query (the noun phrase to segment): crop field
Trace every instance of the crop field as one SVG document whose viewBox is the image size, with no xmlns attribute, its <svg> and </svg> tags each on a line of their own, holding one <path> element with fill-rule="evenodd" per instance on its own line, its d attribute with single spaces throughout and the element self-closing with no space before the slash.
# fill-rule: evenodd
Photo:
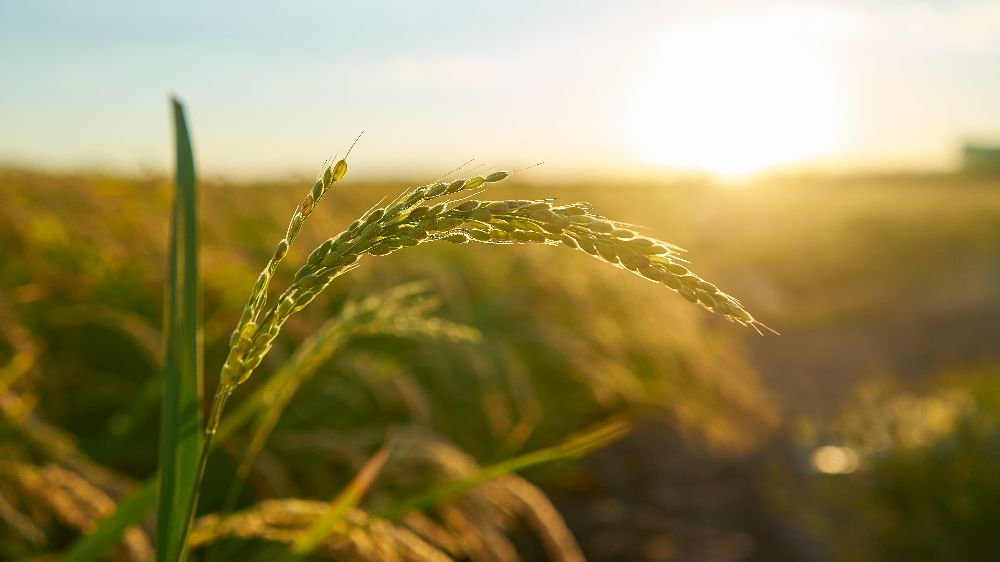
<svg viewBox="0 0 1000 562">
<path fill-rule="evenodd" d="M 48 1 L 0 3 L 0 440 L 0 562 L 997 562 L 1000 556 L 1000 213 L 1000 2 L 993 0 L 734 1 L 266 2 L 259 0 L 153 3 Z"/>
<path fill-rule="evenodd" d="M 1000 369 L 1000 180 L 960 176 L 778 177 L 735 188 L 705 182 L 533 183 L 517 174 L 475 197 L 499 201 L 555 198 L 554 206 L 583 201 L 646 236 L 679 245 L 691 269 L 732 296 L 778 335 L 730 322 L 661 285 L 564 246 L 429 243 L 364 260 L 286 322 L 253 375 L 232 391 L 206 470 L 190 538 L 192 559 L 217 561 L 325 555 L 337 560 L 783 560 L 996 559 L 1000 552 L 992 537 L 1000 491 L 992 476 L 1000 459 L 1000 394 L 989 381 Z M 8 168 L 0 177 L 0 559 L 58 560 L 104 528 L 106 518 L 157 479 L 163 392 L 165 281 L 169 273 L 172 179 Z M 206 415 L 248 295 L 312 182 L 307 179 L 277 184 L 202 181 L 199 187 L 203 393 L 199 407 Z M 273 276 L 271 300 L 290 284 L 313 248 L 347 228 L 381 199 L 433 181 L 434 177 L 378 182 L 353 180 L 349 172 L 318 200 Z M 159 527 L 151 500 L 109 548 L 85 559 L 145 560 L 153 556 Z"/>
</svg>

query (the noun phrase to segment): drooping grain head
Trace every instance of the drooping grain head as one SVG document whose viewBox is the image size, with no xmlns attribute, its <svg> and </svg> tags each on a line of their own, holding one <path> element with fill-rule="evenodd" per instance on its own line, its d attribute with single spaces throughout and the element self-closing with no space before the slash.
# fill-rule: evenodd
<svg viewBox="0 0 1000 562">
<path fill-rule="evenodd" d="M 564 246 L 580 250 L 614 266 L 669 288 L 688 300 L 732 321 L 759 331 L 764 327 L 738 301 L 688 269 L 676 246 L 638 233 L 628 225 L 599 216 L 586 202 L 558 206 L 550 200 L 514 200 L 490 201 L 471 199 L 456 201 L 440 200 L 449 196 L 458 196 L 507 178 L 510 173 L 502 171 L 482 176 L 420 186 L 404 192 L 384 206 L 373 209 L 336 236 L 324 242 L 312 252 L 290 285 L 269 310 L 265 311 L 263 304 L 266 282 L 300 228 L 304 206 L 294 215 L 288 233 L 265 272 L 264 290 L 256 290 L 247 307 L 251 310 L 234 334 L 234 344 L 223 371 L 223 383 L 232 389 L 246 379 L 269 350 L 283 323 L 293 314 L 308 305 L 332 280 L 356 267 L 359 260 L 366 255 L 381 256 L 426 242 L 443 241 L 460 244 L 472 241 L 493 244 L 529 243 Z M 322 192 L 345 173 L 347 163 L 341 160 L 322 178 Z M 312 206 L 319 199 L 314 188 Z"/>
</svg>

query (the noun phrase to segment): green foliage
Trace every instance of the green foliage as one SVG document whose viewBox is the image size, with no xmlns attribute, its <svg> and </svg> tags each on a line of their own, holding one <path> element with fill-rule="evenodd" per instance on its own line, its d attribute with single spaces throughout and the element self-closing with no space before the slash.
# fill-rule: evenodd
<svg viewBox="0 0 1000 562">
<path fill-rule="evenodd" d="M 1000 483 L 995 476 L 1000 465 L 1000 393 L 996 384 L 1000 369 L 994 366 L 977 372 L 948 376 L 937 390 L 924 395 L 896 394 L 869 388 L 852 408 L 845 411 L 836 425 L 841 442 L 863 453 L 859 471 L 846 475 L 821 477 L 814 485 L 824 507 L 817 525 L 842 560 L 890 560 L 925 561 L 947 560 L 988 561 L 1000 558 L 1000 546 L 996 542 L 995 523 L 1000 517 Z"/>
<path fill-rule="evenodd" d="M 596 267 L 589 257 L 554 248 L 478 248 L 430 245 L 367 263 L 289 325 L 254 379 L 233 398 L 235 414 L 247 403 L 253 414 L 226 439 L 237 448 L 251 441 L 250 429 L 259 423 L 260 400 L 273 377 L 295 363 L 296 350 L 331 317 L 337 317 L 351 294 L 370 295 L 412 279 L 423 279 L 440 295 L 441 315 L 473 326 L 484 335 L 477 346 L 445 337 L 399 339 L 413 327 L 378 319 L 384 329 L 363 330 L 314 363 L 261 447 L 262 463 L 252 465 L 250 475 L 269 495 L 334 498 L 376 448 L 390 426 L 423 427 L 487 466 L 560 442 L 563 436 L 615 412 L 668 407 L 688 426 L 727 437 L 759 425 L 756 391 L 744 365 L 696 309 L 678 305 L 654 284 L 610 268 Z M 98 177 L 62 178 L 13 174 L 2 179 L 10 194 L 0 231 L 9 258 L 0 269 L 9 298 L 27 299 L 15 310 L 46 349 L 41 377 L 27 376 L 13 389 L 29 398 L 38 390 L 38 414 L 74 429 L 82 453 L 141 480 L 155 471 L 155 451 L 142 445 L 155 442 L 158 391 L 146 392 L 160 383 L 157 343 L 167 242 L 170 191 L 164 182 Z M 209 183 L 202 196 L 213 217 L 203 225 L 206 363 L 220 365 L 225 358 L 228 334 L 262 261 L 272 254 L 270 234 L 282 228 L 293 192 L 277 186 L 236 188 Z M 300 236 L 311 248 L 321 244 L 314 233 L 341 231 L 386 184 L 358 191 L 340 190 L 335 205 L 315 209 Z M 442 476 L 419 483 L 390 479 L 378 484 L 360 507 L 372 511 L 446 484 L 451 477 Z M 218 454 L 207 471 L 203 512 L 219 510 L 235 468 Z M 513 186 L 501 195 L 502 200 L 531 199 L 532 189 Z M 20 552 L 60 551 L 69 539 Z M 121 509 L 132 518 L 114 527 L 142 521 L 141 510 Z M 74 331 L 62 329 L 63 311 L 73 311 Z M 293 245 L 285 259 L 302 262 L 308 257 Z M 259 499 L 255 488 L 237 501 L 238 508 Z M 277 457 L 276 481 L 262 475 Z M 467 503 L 469 491 L 445 503 L 451 506 Z M 129 497 L 124 489 L 111 494 L 117 501 Z M 500 517 L 489 524 L 503 530 Z"/>
<path fill-rule="evenodd" d="M 88 562 L 103 559 L 105 554 L 121 541 L 122 536 L 128 528 L 136 524 L 152 509 L 156 502 L 158 481 L 150 480 L 141 485 L 128 496 L 120 500 L 113 514 L 99 521 L 94 529 L 89 533 L 83 536 L 62 554 L 63 562 Z"/>
<path fill-rule="evenodd" d="M 333 501 L 324 513 L 307 529 L 300 536 L 290 547 L 286 560 L 300 560 L 313 552 L 323 543 L 327 540 L 334 530 L 334 526 L 345 519 L 358 503 L 371 486 L 388 460 L 392 447 L 391 442 L 384 446 L 369 459 L 355 477 Z"/>
<path fill-rule="evenodd" d="M 196 502 L 200 476 L 198 466 L 201 443 L 201 345 L 200 341 L 197 194 L 192 150 L 182 105 L 176 100 L 172 100 L 176 142 L 176 187 L 170 234 L 165 306 L 163 402 L 160 430 L 160 479 L 157 516 L 157 561 L 164 562 L 183 559 L 191 510 Z"/>
<path fill-rule="evenodd" d="M 453 496 L 491 480 L 519 472 L 538 465 L 555 461 L 577 458 L 620 439 L 627 433 L 629 426 L 623 419 L 609 421 L 580 434 L 572 436 L 560 444 L 507 459 L 486 467 L 482 467 L 471 473 L 427 490 L 413 497 L 405 499 L 388 508 L 381 510 L 379 515 L 391 519 L 397 518 L 412 510 L 430 508 Z"/>
<path fill-rule="evenodd" d="M 572 539 L 538 490 L 510 477 L 512 471 L 578 455 L 607 439 L 553 446 L 562 436 L 611 413 L 671 406 L 681 423 L 730 440 L 764 422 L 756 409 L 760 395 L 750 381 L 734 385 L 747 371 L 738 354 L 727 352 L 701 318 L 666 301 L 640 275 L 668 285 L 709 308 L 750 324 L 738 303 L 690 273 L 673 249 L 580 205 L 561 205 L 510 192 L 496 201 L 423 202 L 436 189 L 444 196 L 506 179 L 501 173 L 425 187 L 416 205 L 394 207 L 416 192 L 366 215 L 357 228 L 379 224 L 370 247 L 342 247 L 383 256 L 416 242 L 461 235 L 462 241 L 521 242 L 569 246 L 639 275 L 592 271 L 594 265 L 550 248 L 524 248 L 508 260 L 485 248 L 420 248 L 357 272 L 354 282 L 330 287 L 330 305 L 317 304 L 269 344 L 274 348 L 244 393 L 235 397 L 234 423 L 222 429 L 233 448 L 251 443 L 244 465 L 265 495 L 336 497 L 392 426 L 422 431 L 451 448 L 436 448 L 434 479 L 408 480 L 405 456 L 349 516 L 350 521 L 377 521 L 362 511 L 394 510 L 393 505 L 418 507 L 403 519 L 459 510 L 471 525 L 501 544 L 512 525 L 505 513 L 518 498 L 534 498 L 517 508 L 544 529 L 555 551 L 571 552 Z M 197 376 L 197 237 L 190 151 L 178 107 L 178 182 L 174 210 L 168 213 L 169 192 L 161 182 L 130 183 L 99 177 L 66 180 L 15 176 L 0 235 L 18 255 L 42 254 L 51 259 L 4 261 L 0 266 L 5 284 L 19 288 L 30 280 L 44 289 L 18 311 L 55 350 L 41 366 L 54 374 L 11 386 L 28 398 L 43 380 L 42 412 L 79 431 L 82 453 L 146 479 L 153 469 L 154 453 L 134 446 L 151 440 L 158 399 L 163 398 L 164 433 L 161 442 L 160 559 L 182 556 L 169 538 L 184 535 L 194 449 L 198 435 Z M 213 218 L 204 225 L 207 362 L 222 365 L 229 350 L 225 336 L 243 304 L 239 297 L 253 277 L 287 192 L 274 187 L 258 192 L 213 185 L 203 195 Z M 335 232 L 357 214 L 357 194 L 343 193 L 335 215 L 320 216 L 315 203 L 346 170 L 341 161 L 329 167 L 295 212 L 265 271 L 268 280 L 252 290 L 248 318 L 266 319 L 269 283 L 281 259 L 323 263 L 337 247 L 314 239 L 318 253 L 312 260 L 292 245 L 307 215 L 319 220 L 310 231 Z M 77 559 L 92 559 L 145 514 L 154 484 L 130 485 L 109 494 L 121 503 L 66 552 Z M 365 295 L 413 278 L 427 278 L 442 294 L 443 314 L 474 325 L 475 331 L 431 316 L 422 299 L 360 299 L 337 315 L 350 289 Z M 204 512 L 218 511 L 233 469 L 219 454 L 206 476 Z M 168 263 L 163 393 L 156 391 L 158 302 L 162 263 Z M 70 310 L 84 329 L 59 346 L 56 309 Z M 276 453 L 283 459 L 274 469 L 289 485 L 263 479 L 259 466 L 272 466 Z M 431 335 L 418 345 L 400 340 L 399 336 Z M 471 348 L 468 335 L 483 331 L 483 344 Z M 155 233 L 167 232 L 164 215 L 174 224 L 167 243 Z M 121 368 L 116 364 L 127 350 L 136 359 Z M 315 437 L 313 451 L 294 445 Z M 101 361 L 80 362 L 82 349 Z M 92 401 L 95 392 L 108 392 L 106 399 Z M 111 203 L 130 212 L 109 213 Z"/>
</svg>

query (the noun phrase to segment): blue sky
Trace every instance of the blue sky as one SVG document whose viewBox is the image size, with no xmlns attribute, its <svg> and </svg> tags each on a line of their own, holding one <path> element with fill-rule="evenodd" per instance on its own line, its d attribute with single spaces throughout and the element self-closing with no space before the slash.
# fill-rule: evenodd
<svg viewBox="0 0 1000 562">
<path fill-rule="evenodd" d="M 741 174 L 776 167 L 941 169 L 953 164 L 959 141 L 969 137 L 1000 140 L 1000 2 L 706 2 L 283 2 L 0 2 L 0 162 L 40 166 L 167 170 L 170 147 L 166 95 L 176 92 L 188 105 L 200 168 L 207 173 L 241 177 L 311 174 L 328 154 L 346 146 L 361 129 L 367 132 L 355 155 L 353 170 L 366 175 L 440 172 L 473 157 L 489 165 L 516 167 L 545 160 L 541 174 L 604 175 L 696 169 Z"/>
</svg>

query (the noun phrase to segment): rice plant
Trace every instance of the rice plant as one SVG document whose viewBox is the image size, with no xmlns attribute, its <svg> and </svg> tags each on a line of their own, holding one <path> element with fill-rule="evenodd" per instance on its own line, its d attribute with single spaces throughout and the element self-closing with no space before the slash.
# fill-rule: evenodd
<svg viewBox="0 0 1000 562">
<path fill-rule="evenodd" d="M 166 399 L 161 482 L 158 559 L 183 560 L 187 555 L 189 530 L 196 511 L 200 482 L 227 402 L 237 387 L 248 380 L 270 350 L 287 320 L 310 304 L 335 279 L 359 267 L 363 258 L 388 254 L 429 242 L 558 245 L 580 250 L 603 261 L 670 288 L 688 300 L 737 323 L 758 329 L 763 326 L 735 299 L 688 269 L 676 246 L 642 235 L 625 223 L 604 218 L 584 202 L 560 206 L 551 200 L 485 200 L 476 198 L 491 185 L 509 178 L 507 171 L 449 181 L 439 181 L 405 190 L 392 200 L 380 202 L 344 230 L 316 247 L 296 272 L 293 280 L 272 303 L 266 298 L 274 274 L 298 236 L 306 220 L 322 199 L 347 173 L 349 149 L 343 158 L 327 164 L 294 213 L 284 234 L 256 282 L 231 337 L 230 346 L 208 414 L 201 443 L 189 430 L 181 431 L 178 422 L 199 423 L 197 415 L 184 414 L 182 401 L 197 402 L 197 305 L 190 295 L 197 290 L 196 266 L 189 261 L 196 248 L 193 165 L 183 115 L 175 101 L 178 148 L 178 196 L 173 223 L 171 275 L 180 269 L 185 277 L 173 277 L 168 286 L 168 310 L 176 314 L 180 340 L 172 338 L 173 319 L 168 324 Z M 190 364 L 171 375 L 172 352 Z M 196 465 L 192 460 L 195 445 L 200 451 Z M 258 434 L 273 426 L 273 415 Z M 260 450 L 258 437 L 249 451 Z M 182 462 L 175 462 L 175 455 L 183 455 Z"/>
<path fill-rule="evenodd" d="M 601 260 L 671 288 L 685 298 L 742 325 L 767 328 L 744 309 L 741 303 L 688 269 L 678 247 L 640 234 L 625 223 L 605 219 L 584 203 L 557 206 L 552 200 L 516 200 L 494 201 L 472 199 L 491 184 L 505 180 L 511 173 L 503 171 L 481 176 L 420 186 L 406 191 L 389 202 L 380 203 L 341 232 L 314 249 L 296 273 L 294 280 L 269 307 L 265 298 L 273 274 L 320 198 L 347 173 L 346 158 L 325 169 L 292 217 L 284 238 L 279 242 L 270 261 L 259 276 L 231 338 L 230 352 L 220 374 L 220 383 L 211 407 L 206 433 L 212 435 L 220 422 L 222 409 L 235 388 L 247 380 L 266 355 L 287 319 L 311 303 L 334 279 L 356 268 L 364 256 L 381 256 L 429 242 L 509 244 L 524 243 L 562 245 L 585 252 Z"/>
<path fill-rule="evenodd" d="M 214 396 L 202 420 L 201 329 L 215 342 L 223 320 L 209 305 L 206 323 L 201 318 L 199 281 L 215 299 L 230 293 L 234 277 L 214 278 L 199 272 L 200 237 L 193 153 L 182 108 L 174 104 L 178 170 L 168 240 L 164 347 L 156 350 L 156 329 L 123 312 L 133 310 L 125 298 L 103 311 L 64 306 L 65 322 L 103 323 L 126 332 L 164 375 L 160 392 L 148 382 L 122 410 L 117 444 L 123 445 L 162 398 L 159 473 L 143 481 L 122 476 L 90 461 L 82 449 L 52 428 L 18 416 L 33 405 L 31 393 L 9 392 L 14 377 L 34 366 L 40 347 L 25 343 L 0 377 L 0 416 L 19 432 L 16 448 L 42 448 L 42 453 L 20 454 L 0 470 L 0 517 L 30 546 L 9 552 L 53 552 L 70 561 L 98 560 L 110 553 L 117 559 L 183 560 L 193 548 L 199 559 L 232 559 L 244 540 L 277 558 L 300 559 L 312 552 L 353 560 L 515 560 L 514 529 L 529 527 L 552 559 L 573 561 L 583 559 L 572 535 L 546 495 L 516 473 L 545 463 L 576 458 L 622 437 L 631 425 L 616 417 L 560 441 L 550 435 L 530 442 L 531 422 L 522 419 L 489 455 L 472 455 L 444 430 L 405 423 L 377 436 L 364 426 L 341 444 L 353 481 L 327 501 L 257 494 L 248 504 L 239 487 L 269 461 L 268 441 L 282 441 L 274 447 L 310 447 L 312 434 L 283 431 L 278 421 L 318 385 L 322 368 L 344 354 L 353 340 L 371 335 L 440 340 L 467 357 L 491 349 L 476 331 L 435 315 L 438 303 L 426 283 L 400 285 L 387 291 L 366 287 L 308 335 L 296 325 L 285 331 L 289 318 L 307 307 L 338 278 L 385 255 L 436 241 L 460 253 L 478 244 L 555 246 L 580 251 L 616 268 L 663 286 L 731 321 L 757 329 L 763 327 L 733 298 L 692 273 L 678 248 L 643 234 L 641 229 L 603 216 L 586 203 L 561 204 L 551 199 L 489 198 L 489 189 L 514 174 L 502 171 L 460 179 L 447 178 L 407 189 L 376 204 L 307 254 L 290 250 L 322 199 L 345 182 L 348 154 L 328 163 L 302 200 L 257 280 L 232 333 Z M 230 494 L 213 489 L 197 517 L 204 470 L 221 444 L 234 457 Z M 101 263 L 102 255 L 79 244 L 49 252 L 82 269 Z M 426 380 L 406 388 L 400 376 L 392 381 L 416 413 L 432 388 Z M 386 360 L 360 361 L 347 384 L 372 385 Z M 39 516 L 80 533 L 72 542 L 56 537 Z M 80 273 L 81 283 L 97 294 L 101 277 Z M 243 384 L 254 387 L 227 408 L 231 396 Z M 280 264 L 302 258 L 285 278 Z M 631 397 L 642 390 L 619 380 Z M 524 399 L 525 417 L 539 416 Z M 116 298 L 119 286 L 108 285 L 106 293 Z M 530 397 L 532 390 L 521 388 L 513 396 Z M 533 369 L 503 376 L 530 377 Z M 155 510 L 155 526 L 142 522 Z M 139 245 L 163 244 L 153 236 Z M 554 338 L 548 345 L 570 352 Z M 150 218 L 132 217 L 133 227 Z M 65 274 L 52 267 L 52 280 Z M 301 342 L 293 353 L 288 342 Z"/>
</svg>

